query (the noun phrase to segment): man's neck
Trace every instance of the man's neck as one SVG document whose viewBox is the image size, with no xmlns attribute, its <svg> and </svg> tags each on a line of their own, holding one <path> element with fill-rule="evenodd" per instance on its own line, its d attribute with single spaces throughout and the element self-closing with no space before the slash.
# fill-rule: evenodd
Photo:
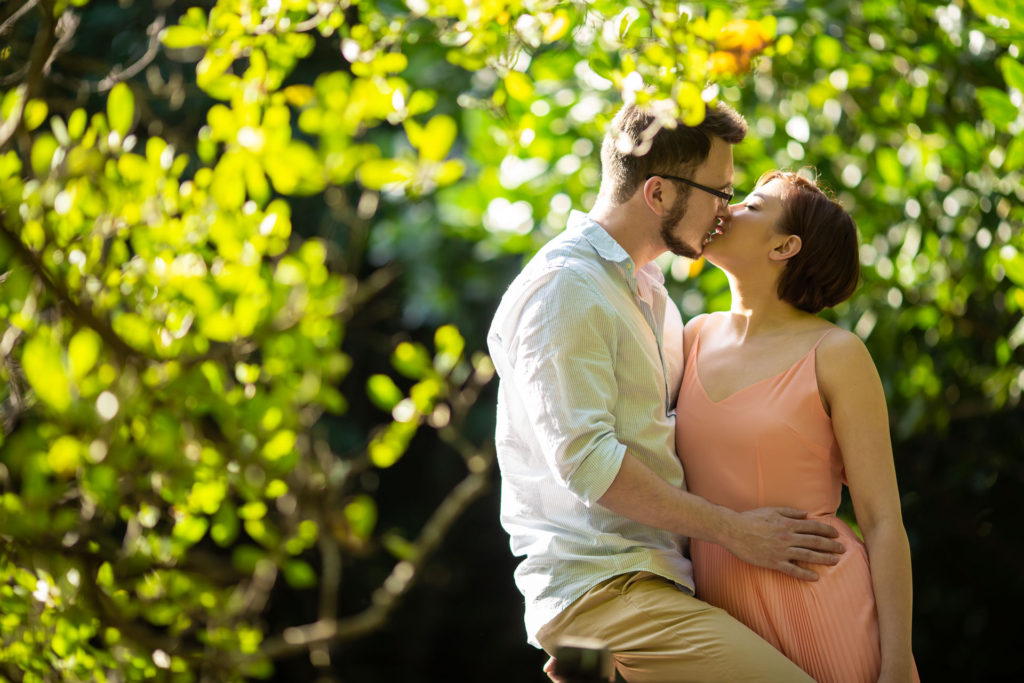
<svg viewBox="0 0 1024 683">
<path fill-rule="evenodd" d="M 588 215 L 604 229 L 625 250 L 632 260 L 637 271 L 665 251 L 665 247 L 661 242 L 657 225 L 652 222 L 649 212 L 642 210 L 646 207 L 636 205 L 635 199 L 621 204 L 615 204 L 600 196 Z"/>
</svg>

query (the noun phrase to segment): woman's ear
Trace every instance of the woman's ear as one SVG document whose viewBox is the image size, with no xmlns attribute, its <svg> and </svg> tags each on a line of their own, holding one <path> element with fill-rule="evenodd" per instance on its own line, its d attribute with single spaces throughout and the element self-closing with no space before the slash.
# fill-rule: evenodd
<svg viewBox="0 0 1024 683">
<path fill-rule="evenodd" d="M 794 234 L 790 234 L 783 237 L 769 253 L 769 259 L 776 261 L 784 261 L 789 259 L 799 253 L 802 247 L 802 241 L 800 237 Z"/>
</svg>

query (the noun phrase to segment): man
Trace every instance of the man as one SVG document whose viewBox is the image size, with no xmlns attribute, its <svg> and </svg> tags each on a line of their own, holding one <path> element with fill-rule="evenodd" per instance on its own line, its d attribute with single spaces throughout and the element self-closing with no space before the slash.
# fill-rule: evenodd
<svg viewBox="0 0 1024 683">
<path fill-rule="evenodd" d="M 805 519 L 801 511 L 768 507 L 739 514 L 685 492 L 682 467 L 675 451 L 675 404 L 682 373 L 682 322 L 676 306 L 668 301 L 661 274 L 653 259 L 667 250 L 693 258 L 700 255 L 705 239 L 717 229 L 727 229 L 733 174 L 732 146 L 744 138 L 747 125 L 735 111 L 719 104 L 698 127 L 663 127 L 651 138 L 653 117 L 632 105 L 621 109 L 602 145 L 602 181 L 599 196 L 589 215 L 573 211 L 567 230 L 544 247 L 510 285 L 494 317 L 487 342 L 500 377 L 496 439 L 503 482 L 501 518 L 515 554 L 526 556 L 516 571 L 516 583 L 525 596 L 528 640 L 551 654 L 561 636 L 589 636 L 607 641 L 621 673 L 630 683 L 664 681 L 811 681 L 782 655 L 727 614 L 693 597 L 692 567 L 683 553 L 685 537 L 698 537 L 721 544 L 746 561 L 812 581 L 817 575 L 796 563 L 835 563 L 842 549 L 831 526 Z"/>
</svg>

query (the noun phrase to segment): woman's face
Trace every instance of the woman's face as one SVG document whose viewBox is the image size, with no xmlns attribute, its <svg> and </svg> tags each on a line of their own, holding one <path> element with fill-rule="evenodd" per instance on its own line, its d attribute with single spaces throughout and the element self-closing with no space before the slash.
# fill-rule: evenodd
<svg viewBox="0 0 1024 683">
<path fill-rule="evenodd" d="M 784 180 L 776 178 L 758 187 L 741 202 L 729 206 L 729 218 L 719 229 L 718 233 L 709 235 L 704 242 L 704 255 L 713 263 L 731 272 L 732 267 L 747 263 L 767 261 L 769 253 L 781 236 L 776 227 L 783 211 L 783 200 Z"/>
</svg>

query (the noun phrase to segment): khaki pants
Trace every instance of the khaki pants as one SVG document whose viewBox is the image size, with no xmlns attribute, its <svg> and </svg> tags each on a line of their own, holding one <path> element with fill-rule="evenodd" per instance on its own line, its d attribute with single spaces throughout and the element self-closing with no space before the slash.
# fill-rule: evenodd
<svg viewBox="0 0 1024 683">
<path fill-rule="evenodd" d="M 777 650 L 727 613 L 679 590 L 674 583 L 648 572 L 635 572 L 614 577 L 594 587 L 540 630 L 536 638 L 550 655 L 562 636 L 597 638 L 606 642 L 614 657 L 618 671 L 629 683 L 738 682 L 813 683 L 812 679 Z"/>
</svg>

